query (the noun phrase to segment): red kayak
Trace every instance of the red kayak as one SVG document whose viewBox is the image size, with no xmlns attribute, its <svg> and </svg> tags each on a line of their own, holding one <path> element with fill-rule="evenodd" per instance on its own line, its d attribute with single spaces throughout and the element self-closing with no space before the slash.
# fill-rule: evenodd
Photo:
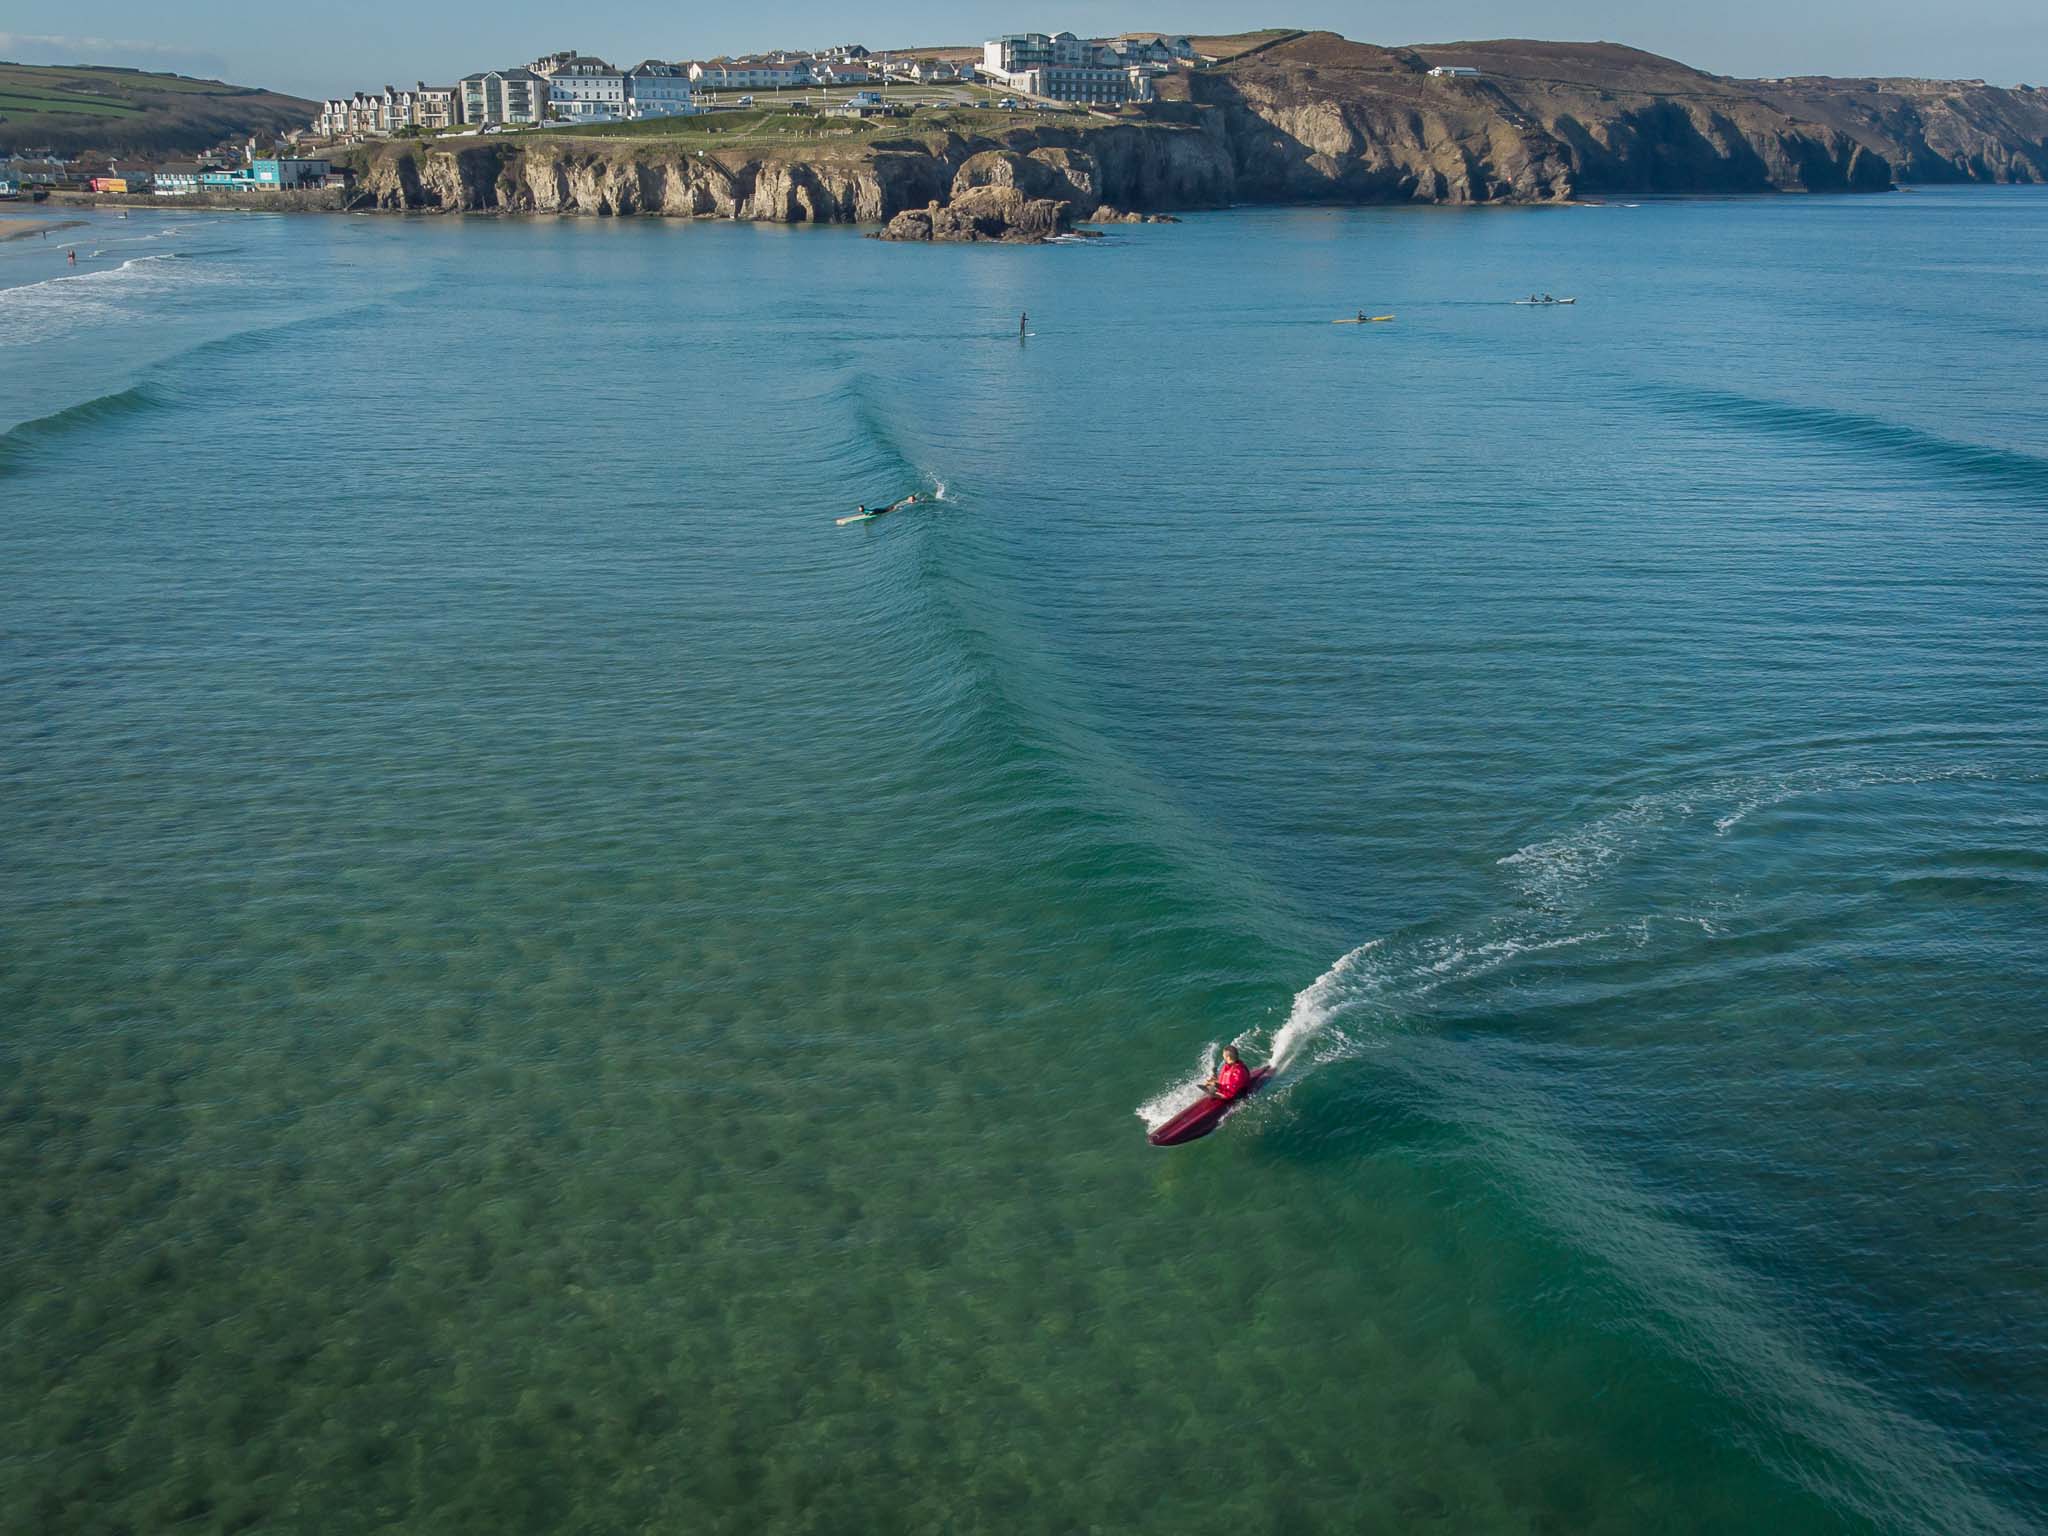
<svg viewBox="0 0 2048 1536">
<path fill-rule="evenodd" d="M 1213 1132 L 1226 1117 L 1257 1092 L 1273 1075 L 1273 1067 L 1268 1066 L 1253 1070 L 1243 1091 L 1235 1098 L 1225 1099 L 1209 1093 L 1150 1133 L 1148 1139 L 1154 1146 L 1173 1146 L 1199 1139 Z"/>
</svg>

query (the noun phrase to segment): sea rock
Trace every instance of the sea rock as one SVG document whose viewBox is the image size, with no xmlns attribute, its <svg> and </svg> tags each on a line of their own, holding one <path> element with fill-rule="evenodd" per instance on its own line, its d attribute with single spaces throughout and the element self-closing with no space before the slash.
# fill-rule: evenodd
<svg viewBox="0 0 2048 1536">
<path fill-rule="evenodd" d="M 1071 204 L 1062 200 L 1029 197 L 1013 186 L 983 186 L 967 187 L 946 204 L 935 200 L 922 210 L 908 210 L 893 217 L 879 237 L 891 241 L 1039 243 L 1072 230 Z"/>
</svg>

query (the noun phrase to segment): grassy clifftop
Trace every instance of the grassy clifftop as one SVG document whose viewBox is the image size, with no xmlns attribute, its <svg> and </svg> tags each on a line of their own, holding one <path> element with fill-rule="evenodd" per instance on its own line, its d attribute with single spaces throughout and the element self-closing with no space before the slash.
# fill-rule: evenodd
<svg viewBox="0 0 2048 1536">
<path fill-rule="evenodd" d="M 318 109 L 314 102 L 273 92 L 181 76 L 99 66 L 37 66 L 0 62 L 0 153 L 45 146 L 64 154 L 89 150 L 131 155 L 158 155 L 201 150 L 223 140 L 305 126 Z"/>
</svg>

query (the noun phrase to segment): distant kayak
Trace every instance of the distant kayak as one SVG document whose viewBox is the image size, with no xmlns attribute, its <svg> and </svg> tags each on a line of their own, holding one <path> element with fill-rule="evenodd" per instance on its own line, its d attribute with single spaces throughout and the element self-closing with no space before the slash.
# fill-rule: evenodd
<svg viewBox="0 0 2048 1536">
<path fill-rule="evenodd" d="M 1384 323 L 1393 321 L 1396 317 L 1391 314 L 1372 316 L 1362 316 L 1351 318 L 1345 318 L 1334 320 L 1331 324 L 1342 325 L 1376 323 Z"/>
<path fill-rule="evenodd" d="M 1225 1099 L 1209 1093 L 1151 1132 L 1147 1139 L 1155 1146 L 1178 1145 L 1207 1136 L 1215 1130 L 1224 1119 L 1260 1090 L 1273 1075 L 1273 1067 L 1267 1066 L 1253 1071 L 1243 1091 L 1235 1098 Z"/>
<path fill-rule="evenodd" d="M 916 504 L 926 499 L 922 493 L 913 493 L 897 501 L 881 507 L 836 519 L 836 526 L 844 526 L 850 523 L 870 520 L 906 506 Z"/>
<path fill-rule="evenodd" d="M 1559 298 L 1529 298 L 1512 301 L 1515 305 L 1534 306 L 1538 307 L 1576 304 L 1576 297 Z"/>
</svg>

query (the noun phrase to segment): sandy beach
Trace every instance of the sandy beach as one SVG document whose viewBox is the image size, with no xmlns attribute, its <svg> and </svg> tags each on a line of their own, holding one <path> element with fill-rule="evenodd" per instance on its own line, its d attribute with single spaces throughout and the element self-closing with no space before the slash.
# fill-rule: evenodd
<svg viewBox="0 0 2048 1536">
<path fill-rule="evenodd" d="M 39 232 L 45 234 L 63 230 L 83 227 L 86 221 L 75 219 L 52 219 L 45 215 L 7 211 L 0 213 L 0 242 L 36 237 Z"/>
</svg>

